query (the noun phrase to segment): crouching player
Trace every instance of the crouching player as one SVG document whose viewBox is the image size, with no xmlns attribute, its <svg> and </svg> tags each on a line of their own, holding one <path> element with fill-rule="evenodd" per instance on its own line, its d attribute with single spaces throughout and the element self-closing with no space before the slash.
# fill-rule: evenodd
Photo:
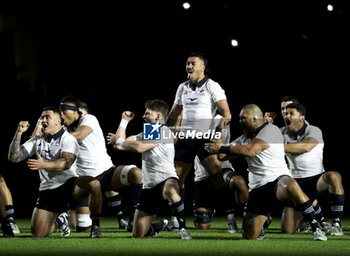
<svg viewBox="0 0 350 256">
<path fill-rule="evenodd" d="M 143 133 L 126 138 L 126 124 L 134 118 L 134 114 L 126 110 L 122 115 L 122 121 L 115 135 L 110 133 L 107 138 L 109 144 L 116 144 L 117 149 L 135 152 L 142 153 L 142 175 L 143 187 L 140 198 L 139 204 L 135 213 L 133 231 L 133 237 L 143 237 L 152 235 L 156 232 L 165 228 L 167 221 L 165 221 L 160 225 L 151 224 L 152 220 L 156 214 L 160 205 L 160 200 L 165 200 L 169 202 L 174 216 L 178 219 L 180 228 L 179 233 L 181 239 L 192 239 L 186 227 L 184 204 L 179 193 L 179 180 L 174 167 L 174 142 L 173 138 L 148 141 L 143 139 Z M 159 100 L 150 100 L 145 103 L 146 109 L 143 118 L 146 123 L 153 123 L 153 129 L 158 129 L 162 130 L 162 134 L 166 134 L 170 135 L 170 129 L 164 125 L 168 111 L 168 106 L 166 102 Z"/>
<path fill-rule="evenodd" d="M 60 112 L 56 107 L 47 107 L 43 109 L 41 116 L 42 128 L 43 134 L 31 138 L 22 145 L 20 145 L 22 134 L 27 131 L 29 124 L 27 121 L 21 121 L 18 126 L 16 133 L 10 145 L 8 159 L 13 162 L 20 162 L 36 154 L 36 159 L 29 159 L 27 163 L 30 170 L 39 171 L 40 179 L 39 195 L 33 213 L 31 223 L 31 228 L 32 236 L 36 238 L 48 237 L 57 228 L 61 229 L 63 225 L 68 225 L 68 223 L 63 223 L 57 216 L 68 209 L 68 205 L 74 200 L 79 200 L 86 196 L 90 196 L 89 205 L 91 213 L 92 225 L 90 237 L 94 238 L 98 238 L 102 237 L 99 226 L 100 217 L 102 205 L 102 198 L 100 182 L 92 177 L 86 176 L 76 177 L 75 168 L 75 163 L 79 150 L 79 145 L 75 138 L 62 128 Z"/>
</svg>

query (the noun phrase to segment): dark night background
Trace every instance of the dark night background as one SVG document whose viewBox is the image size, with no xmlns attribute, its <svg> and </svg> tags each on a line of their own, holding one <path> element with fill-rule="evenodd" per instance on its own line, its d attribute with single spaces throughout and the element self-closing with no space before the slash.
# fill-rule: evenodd
<svg viewBox="0 0 350 256">
<path fill-rule="evenodd" d="M 7 161 L 7 151 L 20 120 L 28 120 L 34 127 L 43 107 L 47 105 L 56 105 L 63 96 L 73 94 L 89 104 L 91 112 L 98 118 L 104 133 L 116 130 L 122 111 L 131 110 L 137 114 L 136 120 L 128 127 L 128 134 L 140 133 L 145 100 L 158 98 L 165 100 L 171 108 L 178 85 L 186 79 L 185 64 L 188 55 L 194 51 L 203 51 L 209 56 L 210 78 L 220 83 L 225 90 L 233 117 L 232 128 L 232 138 L 239 136 L 241 132 L 238 122 L 239 111 L 245 104 L 256 103 L 265 111 L 275 111 L 278 115 L 276 125 L 282 125 L 280 114 L 280 99 L 287 94 L 299 99 L 307 107 L 307 120 L 322 129 L 325 141 L 324 164 L 327 170 L 337 170 L 342 174 L 346 195 L 345 215 L 350 216 L 348 181 L 350 177 L 347 163 L 348 149 L 348 97 L 346 88 L 349 84 L 349 5 L 343 1 L 327 0 L 243 1 L 239 0 L 189 1 L 192 5 L 188 11 L 182 7 L 183 1 L 168 0 L 164 1 L 126 1 L 81 3 L 77 4 L 58 2 L 44 5 L 35 3 L 0 5 L 0 82 L 2 90 L 1 108 L 2 112 L 2 141 L 0 149 L 0 170 L 12 192 L 17 216 L 30 216 L 36 197 L 39 179 L 37 173 L 27 170 L 26 163 L 14 164 Z M 115 152 L 107 148 L 115 164 L 135 163 L 140 166 L 141 156 L 130 153 Z M 232 163 L 245 176 L 244 166 L 241 162 Z M 238 39 L 239 47 L 231 47 L 231 39 Z M 333 12 L 327 11 L 327 4 L 334 4 Z M 23 137 L 22 142 L 32 133 L 31 129 Z M 191 213 L 191 201 L 187 199 L 189 213 Z"/>
</svg>

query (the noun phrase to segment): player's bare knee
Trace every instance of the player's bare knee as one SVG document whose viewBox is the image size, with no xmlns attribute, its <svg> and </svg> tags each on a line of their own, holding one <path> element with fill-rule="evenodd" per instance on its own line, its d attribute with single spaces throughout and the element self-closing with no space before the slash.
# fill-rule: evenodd
<svg viewBox="0 0 350 256">
<path fill-rule="evenodd" d="M 200 223 L 194 223 L 194 224 L 196 228 L 196 229 L 201 230 L 206 230 L 210 228 L 212 224 L 213 223 L 204 223 L 206 224 Z"/>
<path fill-rule="evenodd" d="M 342 179 L 341 175 L 337 172 L 333 171 L 329 171 L 331 172 L 328 172 L 324 174 L 324 178 L 328 184 L 334 185 L 338 185 L 342 183 Z"/>
<path fill-rule="evenodd" d="M 122 166 L 122 169 L 120 175 L 120 181 L 122 185 L 127 186 L 133 184 L 142 184 L 142 170 L 136 166 L 134 165 L 124 165 L 126 166 Z"/>
<path fill-rule="evenodd" d="M 1 174 L 0 176 L 0 185 L 3 185 L 5 182 L 5 180 Z"/>
<path fill-rule="evenodd" d="M 48 236 L 50 234 L 47 234 L 47 233 L 36 229 L 32 227 L 31 226 L 31 231 L 33 239 L 34 238 L 43 238 Z"/>
<path fill-rule="evenodd" d="M 139 167 L 136 167 L 132 168 L 129 172 L 128 179 L 129 179 L 131 183 L 136 184 L 142 184 L 142 169 L 138 168 Z"/>
<path fill-rule="evenodd" d="M 230 188 L 233 188 L 234 187 L 238 189 L 239 190 L 244 190 L 246 187 L 246 183 L 243 177 L 241 176 L 235 176 L 231 179 L 230 184 Z"/>
<path fill-rule="evenodd" d="M 101 190 L 101 186 L 100 182 L 96 179 L 92 179 L 89 183 L 89 188 L 90 192 L 100 192 Z"/>
</svg>

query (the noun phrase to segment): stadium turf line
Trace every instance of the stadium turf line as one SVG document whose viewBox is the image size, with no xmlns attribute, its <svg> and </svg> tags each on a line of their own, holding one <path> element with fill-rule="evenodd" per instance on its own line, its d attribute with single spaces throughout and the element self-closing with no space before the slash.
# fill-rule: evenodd
<svg viewBox="0 0 350 256">
<path fill-rule="evenodd" d="M 261 241 L 252 241 L 242 240 L 241 233 L 233 234 L 226 233 L 226 218 L 215 216 L 212 229 L 199 231 L 194 230 L 193 222 L 193 218 L 188 218 L 187 223 L 193 239 L 185 241 L 179 240 L 179 235 L 175 232 L 160 232 L 156 238 L 136 239 L 131 239 L 131 233 L 118 229 L 115 219 L 108 217 L 104 217 L 101 222 L 103 239 L 90 239 L 88 233 L 77 233 L 73 231 L 69 237 L 64 238 L 60 236 L 60 233 L 56 232 L 47 238 L 41 239 L 35 239 L 31 238 L 30 229 L 30 219 L 16 219 L 17 223 L 21 231 L 15 238 L 9 239 L 0 238 L 0 255 L 8 256 L 15 255 L 59 255 L 63 256 L 74 255 L 99 255 L 103 256 L 108 255 L 141 255 L 145 256 L 150 255 L 154 256 L 173 255 L 179 256 L 188 255 L 211 255 L 215 256 L 224 255 L 298 255 L 350 255 L 350 219 L 347 218 L 343 220 L 343 228 L 345 235 L 336 237 L 328 235 L 328 241 L 324 242 L 317 241 L 313 241 L 312 233 L 287 235 L 281 233 L 279 228 L 280 222 L 280 218 L 274 217 L 271 225 L 265 236 L 265 239 Z M 238 225 L 241 232 L 241 218 L 238 218 Z"/>
</svg>

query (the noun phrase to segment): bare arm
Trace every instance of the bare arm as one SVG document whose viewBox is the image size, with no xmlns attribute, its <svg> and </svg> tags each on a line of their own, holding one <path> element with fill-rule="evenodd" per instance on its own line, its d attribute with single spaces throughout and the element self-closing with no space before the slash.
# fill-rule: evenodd
<svg viewBox="0 0 350 256">
<path fill-rule="evenodd" d="M 175 124 L 179 121 L 177 120 L 183 116 L 181 114 L 183 109 L 182 105 L 180 105 L 174 104 L 168 116 L 167 122 L 166 122 L 168 126 L 175 126 Z"/>
<path fill-rule="evenodd" d="M 45 161 L 37 152 L 37 159 L 30 159 L 26 162 L 30 170 L 36 170 L 43 169 L 51 171 L 63 171 L 69 169 L 74 162 L 76 158 L 76 154 L 66 152 L 62 152 L 62 157 L 54 161 Z"/>
<path fill-rule="evenodd" d="M 107 144 L 114 145 L 114 148 L 118 150 L 123 150 L 122 148 L 118 148 L 118 146 L 114 144 L 116 143 L 118 139 L 126 139 L 126 128 L 129 122 L 130 121 L 134 119 L 135 115 L 133 112 L 129 111 L 124 111 L 122 114 L 122 118 L 115 134 L 111 133 L 108 133 L 107 137 L 106 135 L 107 140 Z"/>
<path fill-rule="evenodd" d="M 10 145 L 8 155 L 8 160 L 12 162 L 17 163 L 29 157 L 29 155 L 27 151 L 24 147 L 20 145 L 21 139 L 22 134 L 27 131 L 30 125 L 27 121 L 20 121 L 17 130 L 13 139 Z"/>
<path fill-rule="evenodd" d="M 234 146 L 235 145 L 230 144 L 226 146 L 222 144 L 212 143 L 207 143 L 205 146 L 206 150 L 210 152 L 215 154 L 219 154 L 219 158 L 221 161 L 225 160 L 229 160 L 233 158 L 230 156 L 238 156 L 253 157 L 257 155 L 263 151 L 269 148 L 269 144 L 264 141 L 260 139 L 259 139 L 254 138 L 250 144 Z M 228 152 L 222 152 L 222 147 L 226 147 L 227 151 Z"/>
<path fill-rule="evenodd" d="M 158 144 L 149 142 L 132 140 L 125 140 L 125 141 L 121 146 L 123 149 L 129 151 L 138 153 L 142 153 L 158 146 Z"/>
<path fill-rule="evenodd" d="M 230 153 L 233 154 L 248 157 L 253 157 L 257 155 L 270 147 L 269 144 L 264 141 L 260 139 L 255 139 L 257 138 L 253 139 L 251 143 L 246 145 L 242 145 L 234 146 L 230 144 Z"/>
<path fill-rule="evenodd" d="M 222 116 L 223 117 L 219 126 L 220 128 L 225 129 L 229 129 L 229 128 L 231 121 L 232 116 L 230 111 L 229 106 L 226 99 L 224 99 L 216 102 L 216 104 L 220 113 Z"/>
<path fill-rule="evenodd" d="M 74 136 L 79 143 L 84 140 L 87 136 L 93 132 L 93 130 L 90 126 L 84 125 L 80 126 L 75 130 L 76 131 L 69 133 Z"/>
<path fill-rule="evenodd" d="M 287 153 L 301 154 L 306 153 L 312 150 L 318 143 L 319 142 L 315 139 L 311 137 L 309 137 L 299 142 L 287 144 L 284 145 L 285 151 Z"/>
</svg>

